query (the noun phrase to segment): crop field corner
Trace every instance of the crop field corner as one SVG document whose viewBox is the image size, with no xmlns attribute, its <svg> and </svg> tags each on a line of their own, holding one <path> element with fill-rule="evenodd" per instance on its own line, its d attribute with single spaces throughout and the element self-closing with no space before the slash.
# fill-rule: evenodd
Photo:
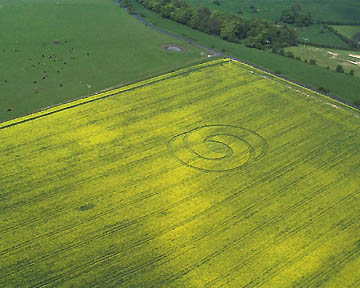
<svg viewBox="0 0 360 288">
<path fill-rule="evenodd" d="M 0 163 L 6 163 L 0 171 L 0 283 L 6 283 L 4 287 L 235 287 L 321 287 L 360 287 L 360 191 L 359 184 L 360 162 L 360 114 L 357 109 L 263 71 L 230 59 L 218 59 L 178 70 L 122 87 L 104 91 L 0 124 Z"/>
</svg>

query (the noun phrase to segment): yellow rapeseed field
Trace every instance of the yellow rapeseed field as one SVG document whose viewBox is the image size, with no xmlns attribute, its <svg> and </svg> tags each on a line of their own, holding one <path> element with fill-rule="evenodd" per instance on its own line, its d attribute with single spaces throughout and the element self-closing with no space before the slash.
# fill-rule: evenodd
<svg viewBox="0 0 360 288">
<path fill-rule="evenodd" d="M 248 66 L 224 59 L 198 65 L 121 88 L 107 91 L 0 124 L 0 287 L 235 287 L 360 287 L 360 114 L 357 110 Z"/>
</svg>

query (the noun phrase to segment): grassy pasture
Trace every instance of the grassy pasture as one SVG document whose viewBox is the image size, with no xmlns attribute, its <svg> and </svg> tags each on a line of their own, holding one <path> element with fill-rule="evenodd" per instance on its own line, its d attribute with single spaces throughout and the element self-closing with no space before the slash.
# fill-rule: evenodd
<svg viewBox="0 0 360 288">
<path fill-rule="evenodd" d="M 295 4 L 299 4 L 302 6 L 303 10 L 312 13 L 314 19 L 318 20 L 348 22 L 359 22 L 360 8 L 360 3 L 356 0 L 344 0 L 340 1 L 334 0 L 319 0 L 315 1 L 311 0 L 247 0 L 240 1 L 236 0 L 220 0 L 221 5 L 219 6 L 214 4 L 214 0 L 188 0 L 187 2 L 195 6 L 205 5 L 215 9 L 230 13 L 238 13 L 238 10 L 242 12 L 241 16 L 248 18 L 266 18 L 275 21 L 279 19 L 282 10 Z M 253 4 L 257 10 L 255 14 L 251 8 L 249 7 Z"/>
<path fill-rule="evenodd" d="M 356 33 L 360 32 L 360 26 L 341 25 L 333 25 L 332 27 L 337 31 L 350 39 L 352 39 L 352 38 Z"/>
<path fill-rule="evenodd" d="M 315 287 L 358 287 L 360 263 L 360 192 L 359 188 L 360 152 L 360 113 L 356 110 L 241 64 L 225 61 L 216 61 L 185 69 L 0 124 L 0 216 L 0 287 L 9 287 Z"/>
<path fill-rule="evenodd" d="M 337 65 L 342 65 L 346 73 L 353 69 L 355 72 L 355 76 L 360 76 L 360 53 L 353 51 L 340 50 L 324 48 L 320 48 L 308 46 L 299 46 L 297 47 L 289 47 L 284 50 L 288 51 L 292 51 L 296 56 L 300 56 L 302 60 L 308 59 L 306 60 L 315 59 L 318 65 L 326 68 L 328 65 L 332 70 L 336 70 Z M 359 55 L 359 60 L 358 58 L 349 56 L 350 55 Z M 358 66 L 348 61 L 355 63 L 359 62 Z"/>
<path fill-rule="evenodd" d="M 74 1 L 22 0 L 1 0 L 0 5 L 0 37 L 1 41 L 0 54 L 0 122 L 12 118 L 27 114 L 46 107 L 93 93 L 102 89 L 137 81 L 191 64 L 203 58 L 200 54 L 201 50 L 174 39 L 151 30 L 129 15 L 112 0 L 78 0 Z M 170 44 L 179 45 L 185 49 L 182 53 L 165 51 L 163 47 Z"/>
<path fill-rule="evenodd" d="M 348 45 L 335 35 L 327 30 L 327 29 L 322 28 L 322 25 L 316 24 L 317 25 L 312 25 L 308 27 L 298 28 L 296 28 L 299 42 L 300 41 L 304 41 L 304 38 L 313 43 L 338 47 L 341 48 L 348 48 Z"/>
</svg>

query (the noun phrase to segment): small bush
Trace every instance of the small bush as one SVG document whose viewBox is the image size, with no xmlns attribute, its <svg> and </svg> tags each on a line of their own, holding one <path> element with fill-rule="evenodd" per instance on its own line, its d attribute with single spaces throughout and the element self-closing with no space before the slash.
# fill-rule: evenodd
<svg viewBox="0 0 360 288">
<path fill-rule="evenodd" d="M 350 70 L 349 74 L 350 76 L 354 76 L 355 72 L 353 69 L 351 70 Z"/>
<path fill-rule="evenodd" d="M 309 62 L 311 65 L 316 65 L 316 60 L 314 59 L 310 59 Z"/>
<path fill-rule="evenodd" d="M 344 70 L 342 65 L 337 65 L 336 72 L 340 73 L 344 73 Z"/>
<path fill-rule="evenodd" d="M 294 60 L 295 56 L 294 53 L 290 51 L 288 51 L 287 53 L 286 51 L 286 56 L 290 58 L 293 58 Z"/>
</svg>

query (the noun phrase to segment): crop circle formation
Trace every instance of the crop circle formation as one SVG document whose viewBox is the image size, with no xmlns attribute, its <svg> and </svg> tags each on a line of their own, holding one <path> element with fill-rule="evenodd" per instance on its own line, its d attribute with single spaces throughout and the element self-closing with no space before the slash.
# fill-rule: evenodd
<svg viewBox="0 0 360 288">
<path fill-rule="evenodd" d="M 217 172 L 227 171 L 241 168 L 245 166 L 249 163 L 257 160 L 261 158 L 266 154 L 267 148 L 267 144 L 264 138 L 257 133 L 248 129 L 240 127 L 228 125 L 206 125 L 188 131 L 175 136 L 169 141 L 168 146 L 169 153 L 175 157 L 180 163 L 189 167 L 208 172 L 212 171 Z"/>
</svg>

